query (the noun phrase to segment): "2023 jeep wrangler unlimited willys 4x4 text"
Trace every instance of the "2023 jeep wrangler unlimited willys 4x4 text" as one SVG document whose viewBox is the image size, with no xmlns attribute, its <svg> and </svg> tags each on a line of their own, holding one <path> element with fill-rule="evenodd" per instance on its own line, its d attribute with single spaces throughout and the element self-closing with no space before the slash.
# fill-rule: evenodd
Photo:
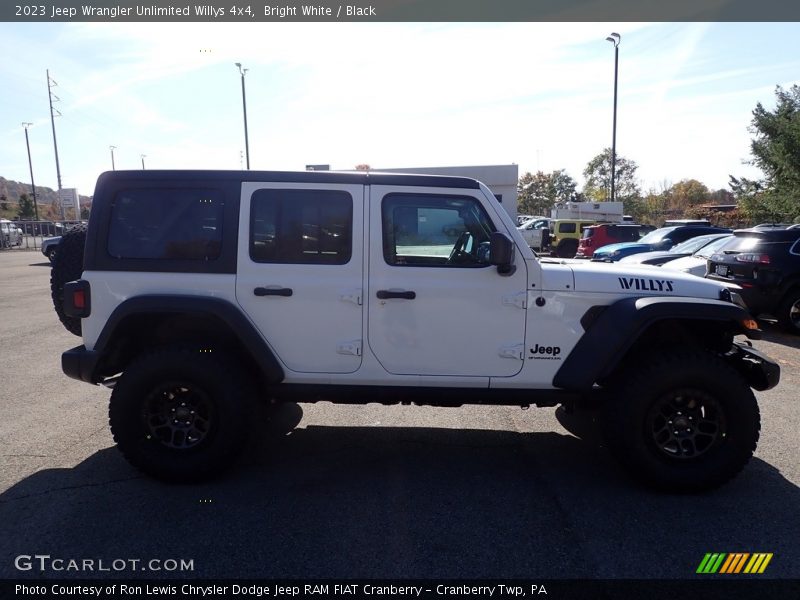
<svg viewBox="0 0 800 600">
<path fill-rule="evenodd" d="M 63 353 L 63 372 L 84 382 L 111 384 L 110 423 L 116 444 L 130 462 L 148 474 L 169 480 L 198 480 L 223 470 L 244 446 L 251 403 L 260 398 L 273 400 L 400 403 L 457 406 L 469 403 L 574 407 L 599 403 L 608 448 L 636 478 L 656 487 L 679 492 L 718 487 L 741 470 L 754 452 L 760 431 L 759 409 L 751 388 L 762 391 L 778 384 L 778 365 L 733 336 L 757 337 L 756 325 L 720 283 L 651 268 L 626 271 L 617 264 L 575 263 L 535 257 L 487 186 L 466 178 L 369 173 L 265 172 L 116 171 L 99 177 L 88 227 L 65 234 L 53 268 L 53 296 L 59 316 L 70 331 L 83 335 L 83 345 Z"/>
</svg>

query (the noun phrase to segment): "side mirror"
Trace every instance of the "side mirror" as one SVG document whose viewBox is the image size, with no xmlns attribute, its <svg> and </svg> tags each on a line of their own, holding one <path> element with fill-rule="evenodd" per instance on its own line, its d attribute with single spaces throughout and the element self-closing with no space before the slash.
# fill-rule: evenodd
<svg viewBox="0 0 800 600">
<path fill-rule="evenodd" d="M 533 230 L 533 224 L 529 224 L 526 228 L 526 230 Z"/>
<path fill-rule="evenodd" d="M 505 234 L 501 232 L 493 232 L 490 238 L 490 253 L 489 260 L 490 264 L 497 266 L 498 273 L 507 276 L 513 274 L 516 268 L 513 264 L 514 252 L 514 245 L 511 239 Z"/>
</svg>

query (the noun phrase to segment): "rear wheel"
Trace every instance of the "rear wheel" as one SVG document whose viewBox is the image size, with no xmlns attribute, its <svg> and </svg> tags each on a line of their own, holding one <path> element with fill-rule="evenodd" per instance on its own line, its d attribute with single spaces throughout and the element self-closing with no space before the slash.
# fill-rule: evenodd
<svg viewBox="0 0 800 600">
<path fill-rule="evenodd" d="M 800 289 L 792 289 L 782 301 L 779 307 L 777 316 L 779 324 L 785 331 L 796 334 L 800 334 Z"/>
<path fill-rule="evenodd" d="M 756 400 L 751 390 L 739 373 L 714 354 L 698 350 L 650 355 L 617 379 L 614 397 L 604 408 L 604 433 L 609 449 L 633 477 L 653 487 L 674 492 L 697 492 L 715 488 L 725 483 L 742 470 L 755 450 L 760 432 L 760 415 Z"/>
<path fill-rule="evenodd" d="M 214 352 L 186 347 L 160 349 L 144 355 L 127 368 L 114 389 L 110 399 L 109 417 L 112 434 L 119 449 L 132 465 L 155 478 L 176 482 L 198 481 L 217 475 L 229 465 L 244 447 L 251 417 L 252 392 L 246 375 L 235 362 Z"/>
<path fill-rule="evenodd" d="M 64 285 L 69 282 L 80 278 L 83 270 L 84 249 L 86 237 L 86 225 L 80 225 L 71 229 L 63 235 L 59 245 L 51 251 L 50 259 L 52 264 L 51 273 L 51 295 L 54 307 L 59 319 L 67 330 L 77 336 L 81 336 L 81 318 L 67 316 L 64 311 Z"/>
</svg>

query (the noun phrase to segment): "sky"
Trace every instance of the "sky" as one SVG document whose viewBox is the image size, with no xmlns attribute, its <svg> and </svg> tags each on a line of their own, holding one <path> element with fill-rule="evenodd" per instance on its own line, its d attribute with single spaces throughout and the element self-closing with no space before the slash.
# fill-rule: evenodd
<svg viewBox="0 0 800 600">
<path fill-rule="evenodd" d="M 192 23 L 0 23 L 0 177 L 30 183 L 22 122 L 32 122 L 29 132 L 35 184 L 57 188 L 46 71 L 56 83 L 56 130 L 63 186 L 91 196 L 98 174 L 112 167 L 110 146 L 114 146 L 116 169 L 134 169 L 149 168 L 241 169 L 244 146 L 241 81 L 236 61 L 245 66 L 251 169 L 303 170 L 307 164 L 330 164 L 333 169 L 351 169 L 362 162 L 378 168 L 518 164 L 520 173 L 564 169 L 582 185 L 586 162 L 612 144 L 614 48 L 605 38 L 613 31 L 620 33 L 617 154 L 636 162 L 642 189 L 658 191 L 683 179 L 696 178 L 712 189 L 727 188 L 729 175 L 757 177 L 760 171 L 748 164 L 752 111 L 758 103 L 774 107 L 776 85 L 787 87 L 800 82 L 800 23 Z"/>
</svg>

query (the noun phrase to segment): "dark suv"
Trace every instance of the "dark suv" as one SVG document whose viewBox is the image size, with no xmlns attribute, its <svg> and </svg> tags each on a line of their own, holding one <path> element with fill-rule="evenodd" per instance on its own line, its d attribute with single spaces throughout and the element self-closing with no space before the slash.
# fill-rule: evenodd
<svg viewBox="0 0 800 600">
<path fill-rule="evenodd" d="M 778 229 L 753 229 L 739 230 L 734 233 L 735 239 L 727 244 L 722 252 L 712 255 L 708 263 L 707 278 L 738 285 L 742 290 L 737 290 L 754 314 L 768 313 L 776 317 L 783 329 L 800 335 L 800 228 Z"/>
<path fill-rule="evenodd" d="M 645 234 L 655 229 L 655 227 L 647 225 L 606 223 L 588 227 L 583 232 L 582 237 L 579 243 L 576 258 L 591 258 L 595 249 L 610 244 L 624 242 L 633 242 L 637 241 Z"/>
</svg>

